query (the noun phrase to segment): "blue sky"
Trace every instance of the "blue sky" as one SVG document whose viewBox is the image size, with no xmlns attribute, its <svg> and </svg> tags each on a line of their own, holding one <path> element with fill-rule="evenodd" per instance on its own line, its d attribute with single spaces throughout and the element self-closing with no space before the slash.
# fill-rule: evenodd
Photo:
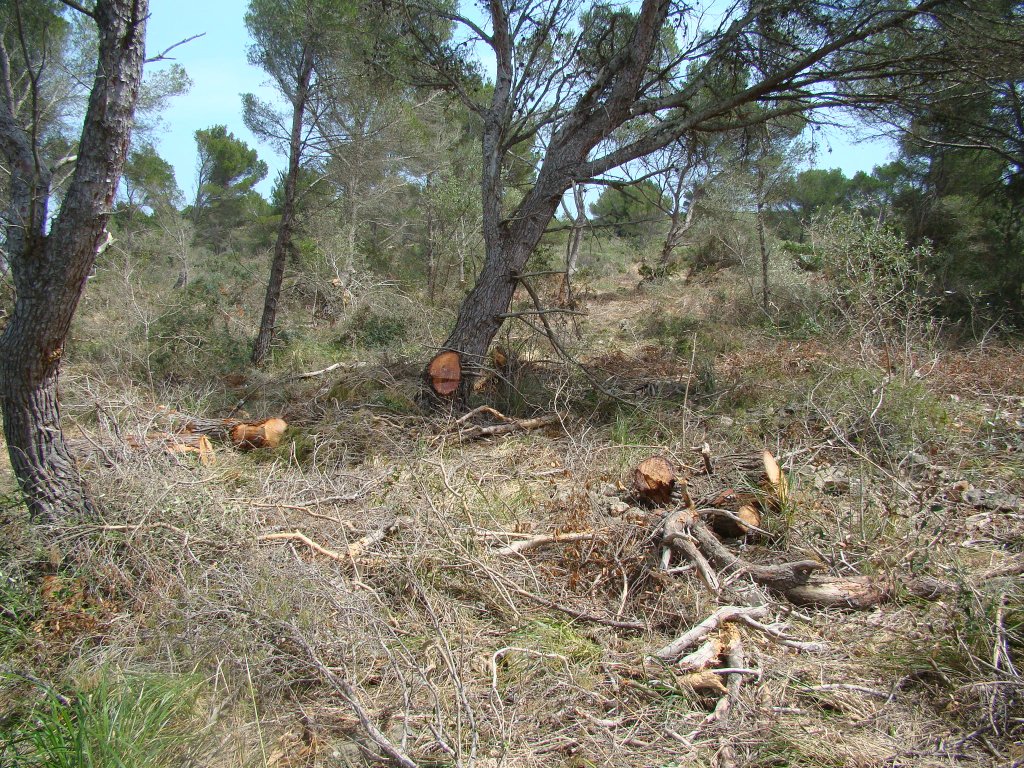
<svg viewBox="0 0 1024 768">
<path fill-rule="evenodd" d="M 203 37 L 174 50 L 170 55 L 186 69 L 193 82 L 191 92 L 173 101 L 163 117 L 166 128 L 158 137 L 157 145 L 159 153 L 174 166 L 178 183 L 188 201 L 194 196 L 195 158 L 194 131 L 217 124 L 225 124 L 237 136 L 258 149 L 260 156 L 270 165 L 271 173 L 258 189 L 268 195 L 277 170 L 285 166 L 285 159 L 274 154 L 268 146 L 260 145 L 241 121 L 241 93 L 252 92 L 271 99 L 274 93 L 266 84 L 266 75 L 248 63 L 246 53 L 250 41 L 243 22 L 248 0 L 151 0 L 151 16 L 148 29 L 147 51 L 152 56 L 181 39 L 204 32 Z M 877 141 L 858 143 L 852 137 L 830 130 L 819 143 L 819 150 L 815 165 L 824 168 L 840 167 L 848 176 L 859 170 L 870 171 L 873 166 L 886 162 L 892 150 L 890 143 Z"/>
<path fill-rule="evenodd" d="M 173 100 L 163 116 L 165 130 L 158 136 L 157 147 L 160 154 L 175 167 L 177 181 L 187 200 L 193 199 L 196 155 L 194 131 L 218 124 L 225 124 L 237 136 L 258 149 L 260 156 L 270 164 L 271 172 L 259 190 L 268 195 L 276 170 L 285 165 L 284 159 L 274 155 L 268 147 L 260 145 L 241 121 L 241 93 L 252 92 L 268 96 L 274 93 L 264 85 L 267 79 L 262 71 L 249 65 L 246 56 L 249 38 L 243 22 L 248 3 L 242 0 L 151 0 L 151 13 L 147 33 L 147 54 L 152 56 L 178 41 L 199 33 L 206 35 L 174 50 L 169 55 L 185 68 L 193 82 L 190 92 Z"/>
</svg>

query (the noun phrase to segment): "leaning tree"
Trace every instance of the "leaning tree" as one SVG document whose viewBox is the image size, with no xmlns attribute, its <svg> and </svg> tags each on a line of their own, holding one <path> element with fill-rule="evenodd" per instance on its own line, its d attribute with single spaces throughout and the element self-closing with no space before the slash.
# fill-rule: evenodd
<svg viewBox="0 0 1024 768">
<path fill-rule="evenodd" d="M 0 6 L 0 148 L 9 172 L 5 187 L 8 205 L 2 217 L 4 245 L 16 293 L 14 309 L 0 338 L 0 405 L 10 460 L 31 513 L 49 519 L 90 511 L 92 504 L 63 436 L 57 385 L 62 356 L 71 321 L 98 252 L 107 237 L 106 227 L 128 149 L 143 70 L 148 0 L 96 0 L 91 4 L 63 0 L 63 4 L 93 20 L 98 34 L 95 72 L 79 140 L 70 153 L 53 155 L 54 135 L 46 129 L 47 84 L 54 79 L 55 51 L 66 22 L 61 4 L 48 0 L 8 0 Z M 54 185 L 62 169 L 74 168 L 59 194 Z M 51 217 L 50 205 L 59 195 L 59 210 Z"/>
<path fill-rule="evenodd" d="M 485 0 L 482 16 L 456 12 L 446 0 L 395 0 L 404 13 L 404 33 L 414 41 L 417 58 L 435 81 L 456 91 L 482 124 L 484 263 L 474 287 L 462 303 L 455 325 L 430 369 L 437 389 L 465 389 L 503 322 L 526 263 L 545 232 L 566 191 L 578 182 L 601 183 L 618 169 L 678 141 L 699 143 L 703 137 L 793 115 L 867 103 L 873 98 L 858 83 L 898 78 L 913 68 L 918 51 L 893 43 L 913 30 L 915 50 L 930 46 L 932 13 L 955 0 L 848 0 L 740 0 L 730 4 L 643 0 L 634 11 L 607 3 L 558 0 Z M 539 158 L 533 182 L 522 196 L 507 196 L 506 171 L 529 144 Z M 473 88 L 480 81 L 466 61 L 471 51 L 483 49 L 493 64 L 493 87 Z M 461 28 L 461 34 L 439 37 L 425 20 L 441 18 Z"/>
</svg>

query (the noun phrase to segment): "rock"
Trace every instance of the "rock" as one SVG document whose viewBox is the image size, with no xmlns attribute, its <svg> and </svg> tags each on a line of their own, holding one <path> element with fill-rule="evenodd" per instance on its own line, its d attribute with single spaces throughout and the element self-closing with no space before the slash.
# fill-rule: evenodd
<svg viewBox="0 0 1024 768">
<path fill-rule="evenodd" d="M 1019 497 L 993 489 L 969 489 L 962 493 L 962 500 L 975 508 L 993 511 L 1014 511 L 1024 506 L 1024 501 Z"/>
<path fill-rule="evenodd" d="M 613 517 L 621 517 L 627 513 L 633 507 L 625 502 L 620 500 L 618 501 L 613 501 L 608 508 L 608 514 Z"/>
<path fill-rule="evenodd" d="M 726 416 L 720 416 L 717 420 L 720 427 L 728 429 L 735 425 L 735 421 L 733 418 Z"/>
<path fill-rule="evenodd" d="M 839 469 L 835 468 L 827 468 L 815 474 L 813 482 L 816 490 L 831 495 L 844 495 L 850 493 L 855 483 Z M 859 480 L 856 484 L 859 486 Z"/>
</svg>

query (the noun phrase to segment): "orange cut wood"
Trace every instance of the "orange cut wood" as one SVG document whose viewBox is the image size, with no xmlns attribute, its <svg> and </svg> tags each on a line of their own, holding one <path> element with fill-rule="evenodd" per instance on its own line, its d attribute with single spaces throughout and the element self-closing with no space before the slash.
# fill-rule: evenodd
<svg viewBox="0 0 1024 768">
<path fill-rule="evenodd" d="M 427 372 L 432 390 L 439 396 L 449 396 L 453 394 L 459 389 L 462 379 L 460 355 L 453 351 L 445 351 L 434 357 L 428 367 Z"/>
<path fill-rule="evenodd" d="M 639 463 L 634 472 L 633 480 L 637 495 L 646 501 L 656 504 L 664 504 L 669 502 L 677 479 L 675 471 L 671 463 L 662 456 L 652 456 Z"/>
<path fill-rule="evenodd" d="M 748 504 L 743 504 L 733 513 L 738 520 L 722 516 L 713 517 L 711 523 L 713 530 L 721 536 L 728 538 L 736 538 L 744 536 L 750 532 L 752 528 L 760 528 L 761 520 L 761 515 L 756 507 Z"/>
<path fill-rule="evenodd" d="M 230 432 L 230 438 L 235 447 L 242 451 L 260 448 L 274 448 L 280 445 L 281 439 L 287 428 L 287 423 L 281 418 L 272 418 L 261 422 L 252 424 L 240 423 L 233 427 Z"/>
<path fill-rule="evenodd" d="M 777 461 L 770 451 L 764 450 L 762 456 L 762 460 L 764 468 L 765 482 L 763 489 L 769 494 L 768 505 L 773 512 L 778 512 L 788 499 L 788 482 Z"/>
</svg>

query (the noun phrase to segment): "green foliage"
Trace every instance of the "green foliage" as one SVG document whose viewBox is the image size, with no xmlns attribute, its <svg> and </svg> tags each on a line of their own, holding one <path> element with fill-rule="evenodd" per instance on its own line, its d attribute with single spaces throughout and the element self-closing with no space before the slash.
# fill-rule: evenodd
<svg viewBox="0 0 1024 768">
<path fill-rule="evenodd" d="M 125 190 L 125 210 L 122 215 L 126 218 L 132 217 L 135 213 L 149 211 L 154 213 L 157 209 L 173 207 L 180 202 L 181 194 L 176 182 L 173 166 L 160 157 L 153 146 L 146 144 L 130 153 L 123 172 L 123 183 Z"/>
<path fill-rule="evenodd" d="M 370 349 L 386 347 L 404 340 L 409 333 L 409 325 L 406 317 L 393 314 L 383 314 L 369 306 L 362 306 L 352 315 L 347 329 L 340 338 L 341 343 L 355 345 Z"/>
<path fill-rule="evenodd" d="M 621 187 L 606 187 L 597 200 L 590 207 L 594 225 L 600 227 L 609 227 L 613 233 L 637 244 L 642 244 L 650 241 L 663 229 L 666 221 L 666 212 L 670 205 L 662 191 L 653 181 L 647 180 L 635 184 Z"/>
<path fill-rule="evenodd" d="M 266 212 L 267 203 L 254 189 L 255 185 L 265 178 L 268 172 L 267 164 L 258 158 L 257 152 L 227 130 L 226 126 L 219 125 L 206 129 L 196 130 L 195 137 L 198 151 L 197 198 L 191 210 L 192 217 L 196 224 L 198 241 L 219 251 L 226 249 L 228 235 L 234 229 Z"/>
<path fill-rule="evenodd" d="M 45 768 L 121 768 L 128 766 L 159 768 L 181 765 L 188 747 L 195 743 L 195 705 L 201 684 L 193 678 L 157 675 L 121 674 L 102 669 L 96 681 L 64 695 L 39 682 L 43 700 L 19 716 L 0 745 L 0 764 Z"/>
<path fill-rule="evenodd" d="M 923 266 L 932 258 L 931 249 L 926 246 L 911 247 L 897 228 L 870 220 L 859 214 L 838 214 L 819 221 L 812 235 L 815 256 L 821 262 L 838 326 L 880 342 L 882 346 L 892 349 L 904 346 L 907 341 L 923 340 L 930 327 L 930 312 L 933 306 Z"/>
<path fill-rule="evenodd" d="M 895 466 L 911 451 L 926 453 L 942 445 L 944 432 L 951 419 L 945 404 L 919 380 L 885 377 L 876 370 L 856 368 L 842 371 L 819 388 L 813 406 L 830 418 L 830 430 L 838 432 L 853 445 L 884 466 Z"/>
<path fill-rule="evenodd" d="M 171 381 L 207 381 L 213 375 L 236 371 L 248 362 L 248 341 L 234 321 L 240 309 L 240 294 L 220 289 L 225 285 L 245 286 L 248 274 L 237 260 L 226 253 L 218 261 L 218 270 L 205 273 L 186 287 L 177 306 L 158 317 L 149 330 L 150 353 L 148 358 L 153 378 Z"/>
<path fill-rule="evenodd" d="M 40 609 L 38 592 L 21 571 L 0 567 L 0 660 L 18 648 L 29 636 L 30 628 Z M 11 497 L 11 501 L 19 505 L 23 503 L 20 498 Z M 4 507 L 9 506 L 5 499 Z"/>
</svg>

